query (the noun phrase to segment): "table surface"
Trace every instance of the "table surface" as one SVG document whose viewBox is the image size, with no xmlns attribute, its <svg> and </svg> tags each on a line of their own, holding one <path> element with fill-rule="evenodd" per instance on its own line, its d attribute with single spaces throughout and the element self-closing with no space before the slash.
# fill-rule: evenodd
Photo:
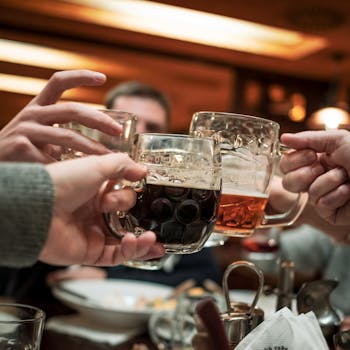
<svg viewBox="0 0 350 350">
<path fill-rule="evenodd" d="M 64 334 L 49 330 L 45 330 L 43 336 L 40 350 L 131 350 L 133 344 L 138 343 L 142 343 L 147 345 L 150 350 L 157 350 L 157 348 L 151 341 L 147 333 L 135 337 L 121 344 L 115 345 L 113 346 L 105 343 L 101 343 L 93 342 L 89 340 L 74 336 Z"/>
</svg>

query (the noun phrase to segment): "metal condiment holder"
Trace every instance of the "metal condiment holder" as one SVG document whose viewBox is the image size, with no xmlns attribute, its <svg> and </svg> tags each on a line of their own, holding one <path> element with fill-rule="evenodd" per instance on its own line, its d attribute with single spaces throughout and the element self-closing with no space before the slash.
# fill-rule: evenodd
<svg viewBox="0 0 350 350">
<path fill-rule="evenodd" d="M 225 329 L 231 348 L 234 349 L 243 338 L 254 328 L 261 322 L 263 321 L 263 310 L 255 308 L 262 293 L 264 284 L 264 277 L 262 271 L 252 263 L 247 261 L 238 261 L 229 265 L 224 272 L 223 281 L 223 287 L 227 309 L 226 313 L 221 314 L 221 318 L 224 324 Z M 229 295 L 228 278 L 231 272 L 236 269 L 243 267 L 253 270 L 257 274 L 259 282 L 259 286 L 256 292 L 255 296 L 251 305 L 243 303 L 232 302 Z"/>
</svg>

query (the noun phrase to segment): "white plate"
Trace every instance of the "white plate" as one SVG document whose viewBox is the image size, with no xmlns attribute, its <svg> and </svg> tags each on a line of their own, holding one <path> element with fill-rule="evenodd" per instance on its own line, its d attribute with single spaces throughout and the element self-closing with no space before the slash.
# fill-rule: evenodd
<svg viewBox="0 0 350 350">
<path fill-rule="evenodd" d="M 140 281 L 110 279 L 112 280 L 89 280 L 80 280 L 68 281 L 61 283 L 59 287 L 54 287 L 52 291 L 55 297 L 68 306 L 76 310 L 82 314 L 97 321 L 110 324 L 119 327 L 127 328 L 134 327 L 146 327 L 148 319 L 153 311 L 152 307 L 144 305 L 144 301 L 151 302 L 156 299 L 162 299 L 168 297 L 172 292 L 173 288 L 163 285 Z M 82 297 L 77 296 L 66 291 L 76 293 Z"/>
</svg>

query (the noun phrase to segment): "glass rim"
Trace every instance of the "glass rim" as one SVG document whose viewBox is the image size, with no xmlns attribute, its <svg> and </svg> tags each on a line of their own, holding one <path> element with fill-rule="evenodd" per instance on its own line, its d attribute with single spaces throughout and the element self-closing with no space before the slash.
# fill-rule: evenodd
<svg viewBox="0 0 350 350">
<path fill-rule="evenodd" d="M 34 321 L 36 322 L 44 319 L 46 315 L 44 311 L 41 309 L 37 307 L 30 305 L 26 304 L 14 303 L 0 303 L 0 312 L 3 307 L 12 308 L 16 308 L 25 309 L 30 310 L 28 309 L 34 310 L 38 313 L 36 317 L 28 317 L 24 319 L 16 320 L 1 320 L 0 318 L 0 325 L 3 324 L 12 324 L 29 323 Z"/>
<path fill-rule="evenodd" d="M 234 117 L 247 118 L 247 117 L 254 120 L 264 123 L 269 123 L 275 125 L 279 130 L 280 126 L 279 123 L 270 119 L 265 118 L 261 117 L 254 116 L 246 114 L 237 113 L 231 112 L 208 111 L 198 111 L 193 114 L 193 117 L 199 114 L 214 114 L 228 117 L 230 116 Z"/>
<path fill-rule="evenodd" d="M 213 141 L 213 138 L 209 137 L 202 137 L 200 138 L 196 136 L 194 136 L 190 134 L 180 134 L 162 133 L 138 133 L 134 135 L 139 137 L 145 135 L 143 136 L 148 136 L 165 137 L 189 139 L 189 140 L 193 139 L 194 140 L 209 140 Z"/>
<path fill-rule="evenodd" d="M 106 112 L 111 112 L 119 114 L 121 116 L 126 116 L 130 117 L 131 120 L 136 120 L 137 122 L 138 118 L 137 115 L 131 112 L 116 109 L 100 108 L 97 110 L 105 113 Z"/>
</svg>

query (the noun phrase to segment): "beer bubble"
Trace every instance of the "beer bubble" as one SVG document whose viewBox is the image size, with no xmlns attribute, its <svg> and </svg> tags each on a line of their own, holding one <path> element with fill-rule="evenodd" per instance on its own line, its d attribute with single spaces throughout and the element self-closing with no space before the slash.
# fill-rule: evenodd
<svg viewBox="0 0 350 350">
<path fill-rule="evenodd" d="M 164 221 L 172 216 L 173 210 L 173 206 L 171 202 L 166 198 L 161 197 L 156 199 L 152 201 L 151 206 L 151 212 L 154 218 L 159 220 Z"/>
<path fill-rule="evenodd" d="M 197 202 L 191 199 L 188 199 L 179 204 L 177 208 L 176 207 L 175 215 L 176 219 L 183 224 L 189 224 L 194 221 L 198 219 L 200 216 L 200 208 Z"/>
</svg>

